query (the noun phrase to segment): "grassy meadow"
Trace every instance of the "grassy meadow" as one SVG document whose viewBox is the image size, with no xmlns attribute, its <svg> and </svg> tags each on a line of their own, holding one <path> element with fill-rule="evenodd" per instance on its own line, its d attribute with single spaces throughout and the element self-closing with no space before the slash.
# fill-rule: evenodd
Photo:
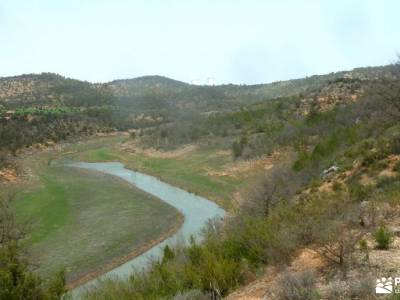
<svg viewBox="0 0 400 300">
<path fill-rule="evenodd" d="M 235 208 L 234 195 L 249 183 L 257 173 L 255 169 L 238 172 L 224 172 L 236 163 L 229 152 L 211 148 L 197 148 L 167 155 L 163 152 L 152 153 L 145 150 L 133 151 L 126 151 L 122 145 L 133 142 L 127 136 L 118 135 L 76 141 L 54 149 L 21 155 L 21 165 L 29 177 L 19 184 L 15 202 L 17 221 L 24 227 L 27 234 L 24 241 L 33 262 L 38 266 L 37 271 L 44 277 L 48 277 L 65 267 L 69 282 L 108 263 L 114 259 L 164 236 L 179 224 L 179 213 L 167 204 L 117 178 L 90 170 L 76 169 L 62 166 L 59 162 L 66 159 L 90 162 L 111 161 L 119 161 L 125 164 L 128 168 L 156 176 L 169 183 L 212 200 L 229 210 Z"/>
<path fill-rule="evenodd" d="M 88 149 L 92 147 L 96 148 L 105 141 L 101 139 L 94 140 L 66 147 L 59 151 L 50 150 L 26 156 L 22 160 L 22 166 L 31 177 L 18 185 L 14 203 L 17 221 L 25 228 L 26 235 L 24 242 L 27 247 L 30 258 L 38 268 L 38 272 L 45 277 L 49 277 L 56 272 L 64 268 L 70 281 L 87 272 L 92 271 L 118 257 L 128 253 L 164 236 L 179 224 L 180 216 L 175 209 L 156 198 L 115 177 L 90 170 L 70 168 L 51 162 L 64 154 Z M 100 152 L 103 160 L 110 157 Z"/>
<path fill-rule="evenodd" d="M 229 152 L 211 148 L 195 148 L 191 151 L 168 155 L 164 155 L 163 152 L 155 153 L 144 151 L 126 151 L 122 149 L 121 143 L 126 142 L 128 138 L 118 140 L 112 137 L 110 140 L 105 139 L 103 144 L 99 148 L 86 150 L 71 154 L 71 158 L 82 161 L 92 162 L 105 161 L 119 161 L 124 163 L 126 167 L 138 171 L 155 176 L 166 182 L 214 201 L 226 209 L 232 209 L 234 206 L 234 198 L 236 193 L 252 181 L 252 177 L 256 176 L 257 172 L 257 168 L 249 168 L 243 171 L 228 172 L 224 172 L 236 163 Z"/>
</svg>

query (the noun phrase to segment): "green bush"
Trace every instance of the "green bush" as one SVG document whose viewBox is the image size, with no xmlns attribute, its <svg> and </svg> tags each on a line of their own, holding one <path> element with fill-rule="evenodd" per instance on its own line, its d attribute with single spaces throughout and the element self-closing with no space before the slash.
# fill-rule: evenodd
<svg viewBox="0 0 400 300">
<path fill-rule="evenodd" d="M 210 298 L 210 297 L 199 290 L 190 290 L 190 291 L 179 293 L 178 294 L 174 296 L 172 300 L 209 300 Z"/>
<path fill-rule="evenodd" d="M 335 180 L 332 185 L 332 187 L 333 191 L 337 191 L 335 192 L 343 190 L 343 184 L 340 182 Z"/>
<path fill-rule="evenodd" d="M 381 226 L 375 231 L 374 236 L 375 240 L 377 249 L 385 250 L 389 249 L 390 243 L 392 242 L 393 236 L 392 232 L 384 226 Z"/>
<path fill-rule="evenodd" d="M 389 298 L 386 299 L 391 300 L 400 300 L 400 294 L 394 293 L 396 294 L 392 294 Z"/>
<path fill-rule="evenodd" d="M 400 173 L 400 162 L 398 162 L 394 165 L 393 170 L 393 171 L 398 172 Z"/>
<path fill-rule="evenodd" d="M 243 152 L 243 147 L 239 142 L 235 141 L 234 143 L 233 141 L 232 148 L 233 154 L 235 158 L 237 158 L 241 156 Z"/>
<path fill-rule="evenodd" d="M 233 142 L 232 146 L 232 150 L 235 158 L 242 156 L 244 148 L 245 148 L 248 143 L 248 140 L 246 136 L 244 136 L 238 141 Z"/>
<path fill-rule="evenodd" d="M 370 195 L 373 188 L 372 186 L 368 185 L 366 186 L 361 184 L 357 181 L 354 181 L 349 184 L 349 189 L 351 198 L 356 201 L 364 201 L 368 199 Z"/>
<path fill-rule="evenodd" d="M 293 167 L 292 167 L 294 171 L 299 171 L 303 170 L 306 166 L 308 161 L 309 161 L 310 158 L 306 151 L 301 151 L 298 155 L 298 159 L 294 162 Z"/>
</svg>

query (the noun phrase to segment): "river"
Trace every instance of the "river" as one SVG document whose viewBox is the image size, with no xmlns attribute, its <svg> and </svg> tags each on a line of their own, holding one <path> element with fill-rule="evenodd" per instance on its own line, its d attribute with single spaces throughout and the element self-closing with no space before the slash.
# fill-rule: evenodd
<svg viewBox="0 0 400 300">
<path fill-rule="evenodd" d="M 122 178 L 136 187 L 144 191 L 157 197 L 163 201 L 176 208 L 184 217 L 184 222 L 181 228 L 172 236 L 133 259 L 76 288 L 71 292 L 76 299 L 85 290 L 95 287 L 99 279 L 104 279 L 109 277 L 123 279 L 127 278 L 131 275 L 133 271 L 140 271 L 146 268 L 150 260 L 161 259 L 163 254 L 163 250 L 166 245 L 173 246 L 178 242 L 187 242 L 190 237 L 200 238 L 201 229 L 205 226 L 210 219 L 218 218 L 221 219 L 225 216 L 225 211 L 215 203 L 204 198 L 188 192 L 164 182 L 152 176 L 126 169 L 123 164 L 117 162 L 97 163 L 71 162 L 66 164 L 67 166 L 94 170 Z"/>
</svg>

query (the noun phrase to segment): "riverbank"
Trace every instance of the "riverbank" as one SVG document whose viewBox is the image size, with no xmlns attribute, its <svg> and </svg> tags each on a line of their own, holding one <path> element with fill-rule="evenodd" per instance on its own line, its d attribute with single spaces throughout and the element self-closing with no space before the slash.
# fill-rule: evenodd
<svg viewBox="0 0 400 300">
<path fill-rule="evenodd" d="M 272 168 L 274 164 L 285 159 L 286 153 L 277 153 L 251 160 L 235 160 L 230 151 L 211 147 L 204 147 L 197 145 L 189 145 L 173 151 L 162 151 L 149 148 L 143 148 L 139 141 L 126 137 L 120 140 L 112 139 L 107 140 L 96 148 L 69 155 L 73 159 L 78 161 L 97 162 L 105 162 L 120 161 L 129 169 L 152 175 L 170 184 L 211 200 L 229 211 L 233 211 L 240 205 L 242 200 L 240 194 L 244 190 L 252 185 L 260 174 Z"/>
<path fill-rule="evenodd" d="M 158 244 L 177 233 L 177 232 L 181 227 L 184 222 L 184 217 L 180 214 L 177 221 L 172 228 L 157 239 L 155 239 L 121 256 L 113 258 L 110 262 L 98 267 L 98 268 L 83 275 L 78 278 L 73 280 L 66 285 L 67 290 L 71 290 L 80 286 L 100 276 L 121 265 L 144 253 Z"/>
<path fill-rule="evenodd" d="M 29 151 L 23 155 L 24 165 L 28 167 L 28 175 L 25 179 L 35 188 L 42 187 L 42 182 L 33 176 L 56 166 L 52 163 L 60 157 L 63 157 L 92 162 L 101 161 L 121 161 L 129 169 L 138 170 L 154 176 L 198 195 L 204 196 L 219 204 L 226 209 L 230 210 L 237 205 L 236 198 L 238 191 L 248 184 L 258 172 L 267 169 L 270 165 L 267 160 L 261 160 L 246 162 L 233 160 L 229 151 L 224 151 L 220 149 L 205 149 L 194 146 L 189 146 L 177 151 L 155 151 L 151 149 L 143 150 L 124 134 L 110 136 L 98 137 L 86 141 L 78 140 L 72 144 L 68 143 L 34 151 Z M 183 220 L 178 218 L 170 229 L 159 236 L 141 245 L 138 251 L 127 250 L 110 259 L 111 255 L 106 259 L 98 262 L 103 266 L 99 268 L 89 268 L 72 276 L 68 276 L 68 287 L 73 288 L 82 284 L 144 252 L 176 231 Z M 37 157 L 41 157 L 38 161 Z"/>
<path fill-rule="evenodd" d="M 67 167 L 88 169 L 119 177 L 140 189 L 160 199 L 180 212 L 184 216 L 185 221 L 180 229 L 173 235 L 151 248 L 147 251 L 122 265 L 113 269 L 105 274 L 88 283 L 78 287 L 72 291 L 73 295 L 79 295 L 87 289 L 92 289 L 97 287 L 97 279 L 118 278 L 123 279 L 129 278 L 134 271 L 139 272 L 148 268 L 150 262 L 159 260 L 163 258 L 165 246 L 173 248 L 178 244 L 184 245 L 193 239 L 202 240 L 202 231 L 207 224 L 212 220 L 222 220 L 225 214 L 224 210 L 214 203 L 206 199 L 183 190 L 161 181 L 155 177 L 126 169 L 123 164 L 114 162 L 96 163 L 70 162 Z"/>
<path fill-rule="evenodd" d="M 78 141 L 74 144 L 55 145 L 49 148 L 27 150 L 18 157 L 20 175 L 15 183 L 2 186 L 2 192 L 15 193 L 14 207 L 18 223 L 25 228 L 26 236 L 23 242 L 28 251 L 28 259 L 40 267 L 35 270 L 45 279 L 50 278 L 61 269 L 65 268 L 68 283 L 72 283 L 83 276 L 96 271 L 99 265 L 105 266 L 122 264 L 128 258 L 120 260 L 125 256 L 134 257 L 135 249 L 139 249 L 138 254 L 171 235 L 179 228 L 184 218 L 172 207 L 118 178 L 92 171 L 67 169 L 51 162 L 67 153 L 83 151 L 104 143 L 104 138 L 96 138 L 89 141 Z M 118 140 L 123 137 L 110 137 Z"/>
</svg>

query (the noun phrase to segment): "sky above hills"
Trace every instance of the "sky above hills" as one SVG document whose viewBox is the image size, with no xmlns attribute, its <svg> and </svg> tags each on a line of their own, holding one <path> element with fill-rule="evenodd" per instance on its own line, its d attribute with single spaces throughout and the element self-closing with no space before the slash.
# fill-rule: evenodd
<svg viewBox="0 0 400 300">
<path fill-rule="evenodd" d="M 358 0 L 304 1 L 286 0 L 275 1 L 257 0 L 202 0 L 198 1 L 154 0 L 0 0 L 0 76 L 8 76 L 26 73 L 55 72 L 66 76 L 95 82 L 157 74 L 188 82 L 195 80 L 202 82 L 211 77 L 217 83 L 260 83 L 295 78 L 364 66 L 381 65 L 393 62 L 400 49 L 400 17 L 400 0 Z"/>
</svg>

